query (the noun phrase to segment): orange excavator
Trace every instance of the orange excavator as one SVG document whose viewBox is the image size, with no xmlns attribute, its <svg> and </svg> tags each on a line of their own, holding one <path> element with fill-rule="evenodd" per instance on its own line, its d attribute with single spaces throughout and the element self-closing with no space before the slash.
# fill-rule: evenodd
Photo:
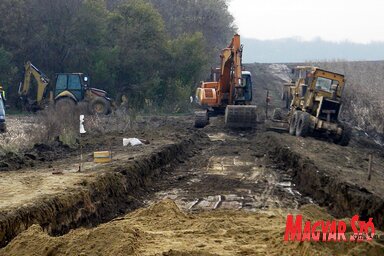
<svg viewBox="0 0 384 256">
<path fill-rule="evenodd" d="M 240 42 L 240 35 L 236 34 L 227 48 L 222 49 L 220 57 L 221 59 L 221 67 L 212 71 L 212 81 L 208 82 L 202 82 L 196 91 L 196 101 L 202 110 L 195 111 L 195 127 L 202 128 L 209 124 L 209 117 L 213 115 L 225 113 L 225 123 L 227 127 L 234 128 L 251 128 L 256 126 L 257 118 L 257 109 L 255 105 L 250 105 L 252 100 L 252 84 L 251 73 L 247 71 L 243 71 L 242 62 L 242 57 L 243 47 Z"/>
</svg>

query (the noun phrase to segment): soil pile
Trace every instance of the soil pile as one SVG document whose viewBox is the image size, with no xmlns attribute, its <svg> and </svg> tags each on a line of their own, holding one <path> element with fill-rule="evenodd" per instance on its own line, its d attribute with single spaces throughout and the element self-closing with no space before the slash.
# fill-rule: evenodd
<svg viewBox="0 0 384 256">
<path fill-rule="evenodd" d="M 284 242 L 285 220 L 287 212 L 276 209 L 253 213 L 241 211 L 208 211 L 196 214 L 187 214 L 182 212 L 173 201 L 166 200 L 144 209 L 142 209 L 92 229 L 77 229 L 61 237 L 50 237 L 38 226 L 33 226 L 21 234 L 6 247 L 0 250 L 0 255 L 379 255 L 384 253 L 384 247 L 376 242 L 368 243 L 340 243 Z M 308 204 L 301 212 L 305 219 L 333 219 L 323 209 Z M 300 214 L 300 210 L 294 213 Z"/>
</svg>

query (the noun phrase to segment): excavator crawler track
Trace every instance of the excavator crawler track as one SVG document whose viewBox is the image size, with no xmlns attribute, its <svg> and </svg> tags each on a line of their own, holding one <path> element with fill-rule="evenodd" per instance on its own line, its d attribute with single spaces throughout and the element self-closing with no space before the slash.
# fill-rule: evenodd
<svg viewBox="0 0 384 256">
<path fill-rule="evenodd" d="M 203 128 L 207 125 L 209 124 L 209 117 L 207 111 L 196 111 L 195 114 L 195 122 L 194 126 L 197 128 Z"/>
</svg>

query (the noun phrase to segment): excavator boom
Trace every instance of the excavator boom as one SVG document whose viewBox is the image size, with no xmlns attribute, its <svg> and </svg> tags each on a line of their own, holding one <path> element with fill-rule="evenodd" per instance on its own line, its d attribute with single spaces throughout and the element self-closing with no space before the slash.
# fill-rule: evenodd
<svg viewBox="0 0 384 256">
<path fill-rule="evenodd" d="M 37 68 L 29 61 L 25 64 L 25 68 L 24 79 L 19 88 L 19 96 L 26 99 L 36 105 L 39 106 L 41 105 L 44 95 L 45 91 L 50 80 L 49 79 L 46 75 Z M 36 80 L 37 84 L 36 95 L 30 95 L 32 90 L 31 85 L 31 81 L 32 77 Z"/>
</svg>

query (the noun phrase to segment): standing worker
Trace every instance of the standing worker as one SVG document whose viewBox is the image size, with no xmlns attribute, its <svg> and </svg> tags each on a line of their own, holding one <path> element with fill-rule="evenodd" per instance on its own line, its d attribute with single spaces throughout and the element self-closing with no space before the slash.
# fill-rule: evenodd
<svg viewBox="0 0 384 256">
<path fill-rule="evenodd" d="M 2 86 L 0 84 L 0 133 L 2 133 L 6 132 L 5 114 L 5 108 L 4 104 L 5 98 L 5 91 L 4 91 Z"/>
<path fill-rule="evenodd" d="M 5 93 L 5 89 L 4 91 L 2 84 L 0 84 L 0 91 L 2 98 L 5 103 L 6 100 Z"/>
</svg>

